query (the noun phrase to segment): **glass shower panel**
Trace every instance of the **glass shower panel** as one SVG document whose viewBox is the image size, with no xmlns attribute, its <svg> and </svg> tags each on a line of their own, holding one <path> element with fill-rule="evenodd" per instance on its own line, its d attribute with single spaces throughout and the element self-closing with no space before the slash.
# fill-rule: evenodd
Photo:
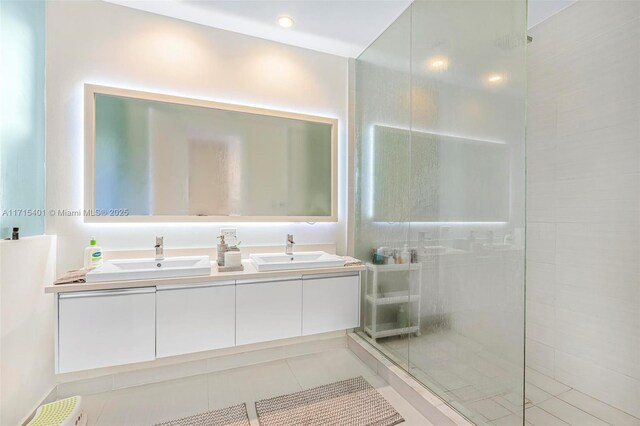
<svg viewBox="0 0 640 426">
<path fill-rule="evenodd" d="M 421 276 L 419 285 L 421 335 L 410 337 L 409 352 L 410 372 L 475 423 L 482 424 L 522 411 L 523 397 L 524 331 L 524 212 L 525 168 L 524 144 L 525 114 L 526 1 L 416 1 L 412 5 L 411 180 L 410 185 L 411 245 L 416 247 Z"/>
<path fill-rule="evenodd" d="M 44 233 L 44 69 L 45 47 L 45 1 L 8 1 L 2 0 L 0 7 L 0 67 L 2 74 L 0 81 L 0 91 L 2 95 L 0 131 L 0 214 L 0 238 L 9 238 L 13 227 L 19 227 L 22 235 L 35 235 Z"/>
<path fill-rule="evenodd" d="M 408 346 L 407 329 L 417 326 L 411 323 L 408 306 L 410 278 L 409 263 L 402 264 L 403 249 L 409 235 L 409 184 L 410 134 L 410 37 L 411 16 L 409 9 L 397 19 L 358 59 L 356 66 L 356 117 L 359 142 L 356 148 L 356 187 L 355 250 L 356 256 L 367 261 L 361 313 L 363 313 L 361 334 L 372 343 L 390 340 L 394 342 L 385 353 L 398 364 L 407 369 Z M 405 132 L 387 132 L 386 128 L 401 128 Z"/>
<path fill-rule="evenodd" d="M 363 328 L 360 332 L 377 348 L 472 421 L 481 425 L 507 416 L 515 424 L 522 424 L 524 373 L 524 254 L 526 1 L 440 1 L 416 1 L 356 60 L 356 110 L 358 138 L 356 153 L 356 256 L 369 261 L 363 295 Z"/>
</svg>

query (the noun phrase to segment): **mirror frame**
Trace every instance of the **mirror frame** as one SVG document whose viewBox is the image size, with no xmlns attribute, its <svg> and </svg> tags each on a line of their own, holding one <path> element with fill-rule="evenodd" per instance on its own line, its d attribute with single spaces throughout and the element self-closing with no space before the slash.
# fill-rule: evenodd
<svg viewBox="0 0 640 426">
<path fill-rule="evenodd" d="M 175 222 L 338 222 L 338 119 L 283 111 L 260 108 L 184 97 L 90 84 L 86 83 L 84 87 L 84 131 L 85 135 L 84 172 L 84 210 L 90 211 L 95 209 L 95 118 L 95 106 L 96 94 L 102 94 L 154 101 L 240 112 L 322 123 L 331 125 L 331 216 L 233 216 L 153 215 L 107 216 L 83 215 L 85 223 L 152 223 Z"/>
</svg>

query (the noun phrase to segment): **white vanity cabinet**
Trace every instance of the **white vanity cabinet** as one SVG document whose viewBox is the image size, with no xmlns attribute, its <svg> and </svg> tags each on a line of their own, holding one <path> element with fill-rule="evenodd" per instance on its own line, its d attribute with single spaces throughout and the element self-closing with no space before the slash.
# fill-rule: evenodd
<svg viewBox="0 0 640 426">
<path fill-rule="evenodd" d="M 359 323 L 360 289 L 360 283 L 359 274 L 330 276 L 320 275 L 304 276 L 302 298 L 303 325 L 302 332 L 304 336 L 320 333 L 358 327 Z"/>
<path fill-rule="evenodd" d="M 199 282 L 184 282 L 161 284 L 148 281 L 144 287 L 97 290 L 62 291 L 57 294 L 57 373 L 63 373 L 128 364 L 237 346 L 355 328 L 359 326 L 360 286 L 359 271 L 332 272 L 311 275 L 302 273 L 277 275 L 272 273 L 239 280 L 233 275 Z"/>
<path fill-rule="evenodd" d="M 244 280 L 236 282 L 236 344 L 241 345 L 293 337 L 300 336 L 302 332 L 302 279 L 275 279 L 273 280 Z"/>
<path fill-rule="evenodd" d="M 156 328 L 156 349 L 158 358 L 235 346 L 235 281 L 220 281 L 210 283 L 187 285 L 157 285 Z"/>
<path fill-rule="evenodd" d="M 155 359 L 155 310 L 156 302 L 155 287 L 96 291 L 69 292 L 60 294 L 58 300 L 58 372 L 62 373 L 146 361 Z"/>
</svg>

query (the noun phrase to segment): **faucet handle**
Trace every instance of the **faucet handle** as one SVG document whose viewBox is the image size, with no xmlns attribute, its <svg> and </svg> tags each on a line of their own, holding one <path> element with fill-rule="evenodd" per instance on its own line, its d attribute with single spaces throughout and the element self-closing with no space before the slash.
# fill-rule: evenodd
<svg viewBox="0 0 640 426">
<path fill-rule="evenodd" d="M 292 244 L 296 244 L 295 243 L 293 240 L 293 234 L 287 234 L 287 242 Z"/>
<path fill-rule="evenodd" d="M 158 247 L 163 245 L 163 236 L 156 236 L 156 246 Z"/>
</svg>

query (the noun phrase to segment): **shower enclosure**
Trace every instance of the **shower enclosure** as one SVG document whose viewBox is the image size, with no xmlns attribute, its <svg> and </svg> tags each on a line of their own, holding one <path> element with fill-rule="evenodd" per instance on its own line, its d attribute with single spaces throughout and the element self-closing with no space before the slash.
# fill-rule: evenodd
<svg viewBox="0 0 640 426">
<path fill-rule="evenodd" d="M 477 425 L 491 422 L 494 413 L 513 415 L 514 424 L 522 423 L 524 380 L 524 292 L 526 32 L 526 1 L 416 1 L 356 60 L 356 256 L 368 262 L 362 297 L 362 328 L 359 333 L 387 356 Z"/>
</svg>

